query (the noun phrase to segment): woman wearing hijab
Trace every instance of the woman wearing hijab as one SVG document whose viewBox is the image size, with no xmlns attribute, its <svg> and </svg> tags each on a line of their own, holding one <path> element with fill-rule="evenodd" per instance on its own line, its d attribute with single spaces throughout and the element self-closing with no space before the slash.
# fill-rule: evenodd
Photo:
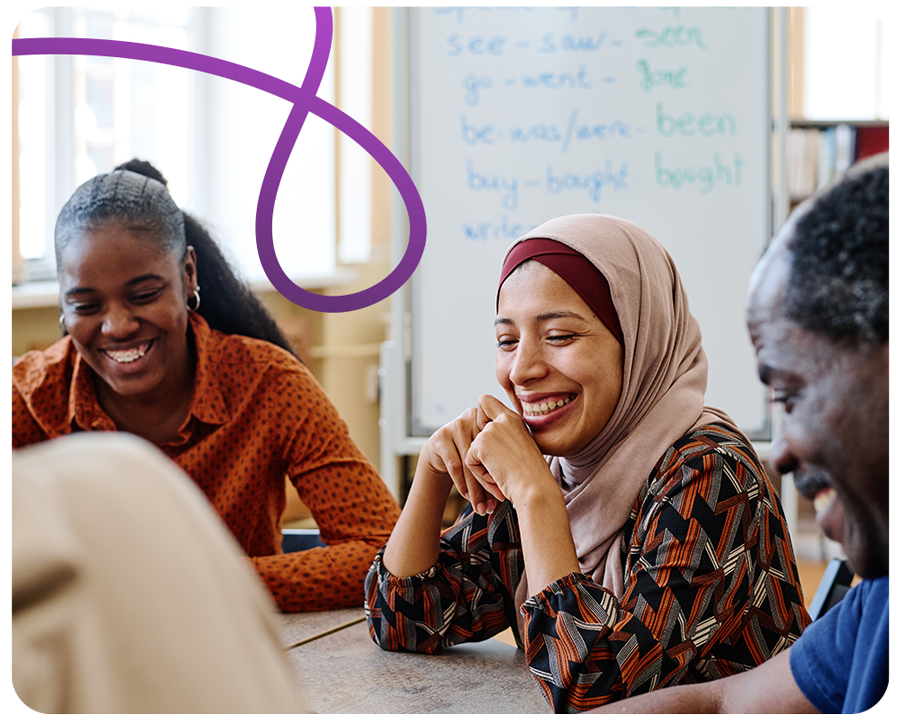
<svg viewBox="0 0 900 720">
<path fill-rule="evenodd" d="M 422 450 L 408 501 L 387 545 L 378 553 L 366 581 L 368 622 L 373 639 L 384 649 L 431 653 L 461 642 L 482 640 L 512 626 L 533 675 L 555 711 L 580 711 L 660 687 L 727 676 L 753 667 L 791 644 L 809 624 L 788 531 L 779 500 L 750 444 L 724 412 L 703 406 L 708 367 L 698 327 L 672 259 L 656 240 L 633 223 L 601 215 L 574 215 L 551 220 L 515 242 L 505 258 L 498 295 L 496 375 L 512 407 L 490 396 L 433 435 Z M 453 484 L 470 502 L 455 525 L 440 534 L 441 513 Z"/>
</svg>

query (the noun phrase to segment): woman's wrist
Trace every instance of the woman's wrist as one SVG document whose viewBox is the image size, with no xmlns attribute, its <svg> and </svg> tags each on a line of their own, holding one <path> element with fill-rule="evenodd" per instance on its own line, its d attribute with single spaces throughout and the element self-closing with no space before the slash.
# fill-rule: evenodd
<svg viewBox="0 0 900 720">
<path fill-rule="evenodd" d="M 524 478 L 513 487 L 509 487 L 510 493 L 509 498 L 519 514 L 526 512 L 533 508 L 540 512 L 550 505 L 557 506 L 565 515 L 565 503 L 560 489 L 551 475 L 548 467 L 545 465 L 540 468 L 530 477 Z M 528 471 L 520 470 L 524 473 Z"/>
<path fill-rule="evenodd" d="M 448 473 L 439 470 L 428 464 L 422 463 L 421 467 L 417 466 L 413 481 L 410 487 L 410 498 L 414 493 L 420 496 L 423 501 L 440 507 L 442 513 L 454 484 Z"/>
<path fill-rule="evenodd" d="M 428 570 L 437 561 L 442 518 L 453 483 L 447 474 L 438 472 L 424 463 L 420 464 L 417 468 L 410 492 L 400 517 L 388 542 L 383 555 L 383 566 L 395 577 L 408 577 Z"/>
<path fill-rule="evenodd" d="M 515 506 L 519 522 L 523 553 L 528 580 L 528 595 L 533 595 L 553 582 L 570 574 L 581 572 L 572 536 L 564 500 L 559 487 L 555 485 L 549 488 L 538 484 L 521 493 Z"/>
</svg>

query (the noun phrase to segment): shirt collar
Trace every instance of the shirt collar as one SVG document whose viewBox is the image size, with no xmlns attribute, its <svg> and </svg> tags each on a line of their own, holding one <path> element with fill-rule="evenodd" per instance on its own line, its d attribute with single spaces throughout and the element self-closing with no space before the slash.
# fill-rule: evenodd
<svg viewBox="0 0 900 720">
<path fill-rule="evenodd" d="M 194 387 L 189 410 L 189 420 L 192 415 L 202 422 L 215 425 L 221 425 L 231 421 L 233 414 L 223 394 L 215 369 L 221 360 L 221 347 L 223 335 L 211 329 L 205 319 L 196 312 L 189 313 L 190 329 L 194 339 L 196 361 Z"/>
<path fill-rule="evenodd" d="M 214 370 L 220 359 L 222 336 L 210 328 L 205 319 L 193 311 L 189 316 L 189 334 L 193 337 L 196 361 L 194 385 L 187 418 L 180 431 L 183 440 L 190 436 L 190 422 L 192 417 L 206 424 L 221 425 L 230 421 L 233 415 L 223 394 Z M 96 396 L 91 370 L 85 361 L 76 351 L 66 419 L 67 426 L 71 429 L 73 418 L 79 428 L 86 430 L 116 430 L 113 422 L 100 406 Z"/>
<path fill-rule="evenodd" d="M 72 345 L 74 361 L 66 421 L 67 429 L 74 429 L 73 420 L 78 427 L 87 431 L 112 431 L 116 429 L 112 420 L 100 406 L 97 397 L 90 368 L 83 358 Z"/>
</svg>

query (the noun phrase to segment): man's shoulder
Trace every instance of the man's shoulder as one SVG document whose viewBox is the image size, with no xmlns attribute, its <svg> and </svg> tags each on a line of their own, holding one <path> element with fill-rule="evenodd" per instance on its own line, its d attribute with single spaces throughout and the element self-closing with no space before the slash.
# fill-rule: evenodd
<svg viewBox="0 0 900 720">
<path fill-rule="evenodd" d="M 842 599 L 821 616 L 820 620 L 828 619 L 836 628 L 846 627 L 850 625 L 866 625 L 877 622 L 882 614 L 887 616 L 889 595 L 889 576 L 885 576 L 877 578 L 860 580 L 848 590 Z M 822 622 L 822 626 L 827 624 Z"/>
<path fill-rule="evenodd" d="M 790 666 L 794 680 L 809 700 L 822 712 L 858 712 L 870 708 L 883 696 L 887 683 L 887 659 L 889 648 L 888 623 L 888 576 L 875 579 L 865 579 L 850 589 L 841 601 L 808 627 L 790 649 Z"/>
<path fill-rule="evenodd" d="M 871 579 L 864 579 L 850 589 L 844 599 L 851 598 L 860 608 L 861 612 L 877 613 L 887 615 L 888 611 L 889 589 L 889 575 Z"/>
</svg>

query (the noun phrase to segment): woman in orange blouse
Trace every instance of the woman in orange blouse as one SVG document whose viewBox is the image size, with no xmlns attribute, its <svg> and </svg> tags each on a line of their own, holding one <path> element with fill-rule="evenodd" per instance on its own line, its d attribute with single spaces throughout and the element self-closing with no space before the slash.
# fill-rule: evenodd
<svg viewBox="0 0 900 720">
<path fill-rule="evenodd" d="M 165 188 L 165 179 L 147 163 L 132 161 L 79 187 L 59 214 L 55 237 L 63 328 L 68 335 L 44 352 L 27 352 L 13 367 L 13 448 L 80 431 L 128 431 L 153 442 L 195 480 L 246 551 L 283 612 L 322 610 L 362 603 L 364 577 L 377 549 L 386 542 L 400 509 L 375 470 L 349 437 L 346 426 L 311 374 L 296 357 L 264 308 L 237 279 L 204 228 L 177 207 Z M 318 523 L 324 547 L 282 555 L 280 520 L 285 504 L 284 475 L 288 475 Z"/>
</svg>

